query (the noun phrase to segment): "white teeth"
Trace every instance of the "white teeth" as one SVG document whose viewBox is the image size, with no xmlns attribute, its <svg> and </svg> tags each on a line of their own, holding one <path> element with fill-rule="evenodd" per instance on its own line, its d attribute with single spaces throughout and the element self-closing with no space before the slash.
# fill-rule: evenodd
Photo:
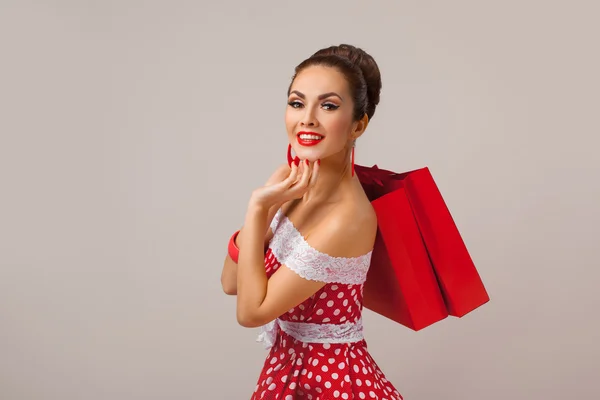
<svg viewBox="0 0 600 400">
<path fill-rule="evenodd" d="M 301 137 L 299 138 L 306 140 L 319 140 L 323 138 L 321 136 L 306 134 L 302 134 L 298 136 Z"/>
</svg>

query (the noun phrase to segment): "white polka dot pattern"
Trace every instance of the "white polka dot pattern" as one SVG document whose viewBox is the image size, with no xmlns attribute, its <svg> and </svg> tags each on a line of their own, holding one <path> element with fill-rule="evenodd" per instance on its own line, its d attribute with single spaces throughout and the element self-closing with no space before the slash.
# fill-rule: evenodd
<svg viewBox="0 0 600 400">
<path fill-rule="evenodd" d="M 342 399 L 375 399 L 402 400 L 403 398 L 392 383 L 388 381 L 367 350 L 366 342 L 338 344 L 307 344 L 296 340 L 284 332 L 280 332 L 277 340 L 266 360 L 251 400 L 264 399 L 311 399 L 315 400 Z"/>
<path fill-rule="evenodd" d="M 366 340 L 339 343 L 302 341 L 290 335 L 276 325 L 272 344 L 250 400 L 267 399 L 299 399 L 318 400 L 341 399 L 357 399 L 402 400 L 402 396 L 382 372 L 367 350 Z M 323 260 L 317 252 L 315 257 L 305 259 L 301 269 L 294 271 L 307 278 L 316 277 L 328 283 L 312 296 L 279 317 L 283 325 L 297 327 L 300 323 L 317 324 L 337 324 L 343 326 L 360 323 L 363 305 L 363 285 L 367 271 L 361 263 L 356 263 L 356 259 L 336 259 L 323 276 L 323 265 L 316 265 L 317 273 L 311 272 L 311 262 Z M 294 234 L 290 229 L 295 229 L 289 221 L 284 220 L 280 211 L 272 225 L 275 235 L 265 256 L 265 266 L 269 279 L 283 264 L 280 260 L 290 260 L 291 254 L 299 254 L 294 249 L 298 244 L 299 231 Z M 336 269 L 347 270 L 345 274 L 337 274 Z M 358 268 L 354 273 L 347 273 L 351 268 Z M 299 265 L 291 263 L 295 268 Z"/>
</svg>

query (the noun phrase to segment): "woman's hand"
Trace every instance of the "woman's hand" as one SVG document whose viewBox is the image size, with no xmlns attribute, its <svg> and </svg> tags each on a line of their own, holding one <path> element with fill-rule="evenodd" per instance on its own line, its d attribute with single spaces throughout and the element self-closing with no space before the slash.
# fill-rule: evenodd
<svg viewBox="0 0 600 400">
<path fill-rule="evenodd" d="M 292 163 L 291 168 L 280 168 L 272 175 L 264 186 L 253 191 L 250 202 L 254 205 L 267 209 L 275 205 L 282 204 L 288 201 L 300 198 L 315 184 L 318 176 L 319 166 L 319 162 L 311 163 L 307 160 L 301 160 L 298 164 Z"/>
</svg>

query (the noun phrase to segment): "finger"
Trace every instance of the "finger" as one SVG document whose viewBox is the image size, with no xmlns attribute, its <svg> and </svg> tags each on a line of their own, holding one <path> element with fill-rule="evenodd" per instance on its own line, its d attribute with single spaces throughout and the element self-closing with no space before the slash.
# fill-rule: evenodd
<svg viewBox="0 0 600 400">
<path fill-rule="evenodd" d="M 308 184 L 308 183 L 313 171 L 313 167 L 310 162 L 309 160 L 305 160 L 305 175 L 306 175 L 308 180 L 307 181 L 306 183 Z"/>
<path fill-rule="evenodd" d="M 283 187 L 288 188 L 297 180 L 298 176 L 299 167 L 294 161 L 291 166 L 290 172 L 287 178 L 280 182 L 279 186 Z"/>
<path fill-rule="evenodd" d="M 296 161 L 297 165 L 297 170 L 294 181 L 293 180 L 292 185 L 294 185 L 298 183 L 301 179 L 304 173 L 305 167 L 304 161 L 298 158 L 297 159 Z"/>
<path fill-rule="evenodd" d="M 311 169 L 309 165 L 309 161 L 307 160 L 302 160 L 303 168 L 302 174 L 298 182 L 298 187 L 302 189 L 308 188 L 308 184 L 310 179 L 311 173 Z"/>
</svg>

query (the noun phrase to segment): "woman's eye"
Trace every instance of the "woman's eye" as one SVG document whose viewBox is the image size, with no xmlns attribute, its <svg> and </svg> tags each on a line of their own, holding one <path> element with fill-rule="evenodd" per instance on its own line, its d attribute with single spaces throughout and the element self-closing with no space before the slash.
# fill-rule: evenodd
<svg viewBox="0 0 600 400">
<path fill-rule="evenodd" d="M 336 105 L 331 103 L 324 103 L 323 106 L 326 110 L 335 110 L 339 108 L 340 107 Z"/>
<path fill-rule="evenodd" d="M 298 101 L 291 101 L 287 103 L 289 104 L 288 105 L 292 107 L 293 108 L 300 108 L 302 105 L 302 103 Z"/>
</svg>

